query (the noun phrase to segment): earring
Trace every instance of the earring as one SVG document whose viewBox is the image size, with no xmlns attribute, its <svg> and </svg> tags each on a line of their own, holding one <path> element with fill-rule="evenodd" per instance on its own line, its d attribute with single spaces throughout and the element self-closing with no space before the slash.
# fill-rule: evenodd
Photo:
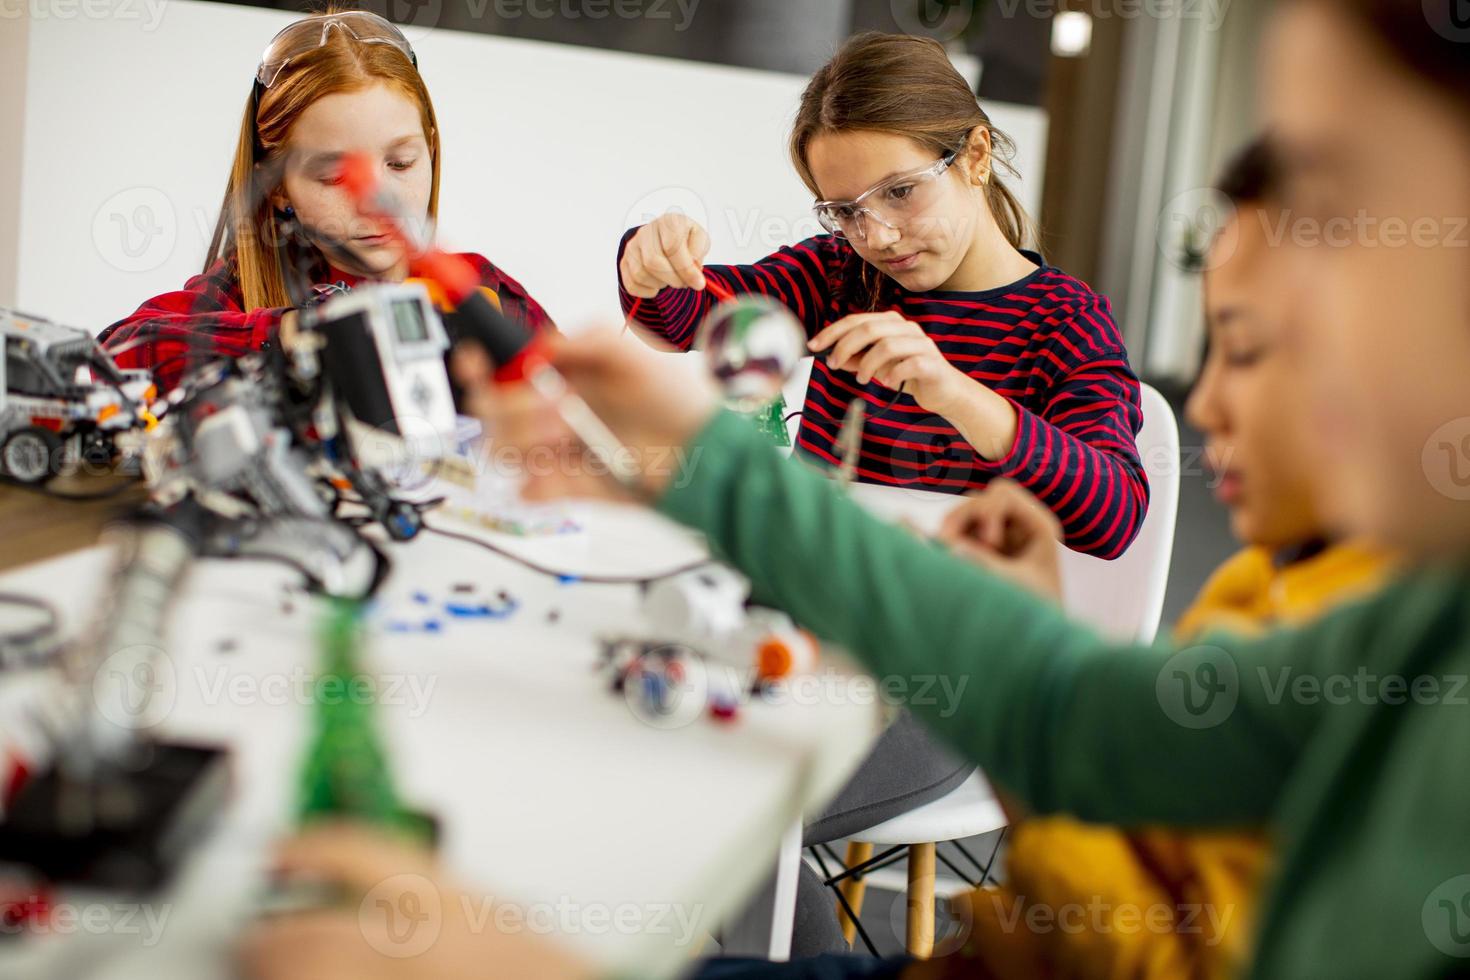
<svg viewBox="0 0 1470 980">
<path fill-rule="evenodd" d="M 288 204 L 284 209 L 284 212 L 287 217 L 290 218 L 294 217 L 294 207 Z"/>
</svg>

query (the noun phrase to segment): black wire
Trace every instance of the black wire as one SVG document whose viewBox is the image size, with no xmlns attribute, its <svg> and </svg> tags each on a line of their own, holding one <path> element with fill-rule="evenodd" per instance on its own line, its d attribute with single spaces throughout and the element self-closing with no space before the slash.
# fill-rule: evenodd
<svg viewBox="0 0 1470 980">
<path fill-rule="evenodd" d="M 886 405 L 879 411 L 875 414 L 868 416 L 866 421 L 870 422 L 879 418 L 888 413 L 896 404 L 899 399 L 904 393 L 906 382 L 901 382 L 899 388 L 895 390 L 893 395 Z"/>
<path fill-rule="evenodd" d="M 234 561 L 259 560 L 283 565 L 291 568 L 301 575 L 308 591 L 315 594 L 328 595 L 325 585 L 301 562 L 287 555 L 272 552 L 238 551 L 223 553 L 206 553 L 203 557 Z M 373 598 L 386 580 L 393 567 L 392 559 L 380 546 L 369 538 L 358 533 L 357 539 L 372 551 L 375 560 L 374 575 L 361 598 L 365 600 Z"/>
<path fill-rule="evenodd" d="M 7 650 L 14 647 L 24 647 L 44 640 L 49 636 L 55 640 L 50 650 L 33 659 L 35 663 L 44 663 L 59 645 L 60 614 L 53 604 L 41 598 L 18 593 L 0 592 L 0 605 L 6 605 L 39 611 L 45 618 L 41 624 L 26 629 L 0 634 L 0 669 L 10 666 L 10 656 Z M 25 658 L 21 663 L 29 663 L 31 658 Z"/>
<path fill-rule="evenodd" d="M 0 483 L 36 493 L 57 500 L 71 502 L 85 502 L 109 499 L 139 487 L 139 481 L 130 478 L 106 490 L 91 494 L 73 494 L 49 488 L 49 484 L 58 477 L 53 476 L 40 483 L 30 483 L 18 480 L 7 475 L 0 475 Z"/>
<path fill-rule="evenodd" d="M 497 555 L 511 560 L 537 573 L 554 578 L 598 585 L 633 585 L 642 586 L 715 563 L 714 558 L 706 558 L 653 575 L 641 576 L 617 576 L 583 575 L 559 571 L 539 564 L 477 537 L 443 529 L 424 523 L 423 530 L 481 547 Z"/>
<path fill-rule="evenodd" d="M 201 557 L 230 561 L 261 561 L 278 564 L 289 567 L 302 576 L 305 586 L 309 592 L 325 594 L 324 584 L 308 569 L 299 561 L 289 556 L 277 553 L 252 551 L 244 552 L 213 553 L 206 551 Z"/>
</svg>

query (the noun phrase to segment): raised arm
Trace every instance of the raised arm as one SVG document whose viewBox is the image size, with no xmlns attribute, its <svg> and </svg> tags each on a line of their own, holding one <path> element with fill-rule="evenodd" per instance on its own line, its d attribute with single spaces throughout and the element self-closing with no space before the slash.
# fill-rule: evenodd
<svg viewBox="0 0 1470 980">
<path fill-rule="evenodd" d="M 1050 604 L 867 514 L 820 475 L 778 457 L 743 420 L 721 413 L 696 438 L 687 453 L 699 462 L 661 497 L 662 512 L 705 533 L 716 550 L 749 576 L 763 599 L 780 605 L 813 631 L 850 649 L 880 677 L 903 677 L 909 690 L 953 692 L 912 706 L 988 772 L 1038 811 L 1068 811 L 1085 819 L 1129 824 L 1152 821 L 1204 825 L 1258 823 L 1268 816 L 1320 709 L 1282 695 L 1278 667 L 1288 661 L 1299 675 L 1325 673 L 1344 636 L 1363 630 L 1362 611 L 1350 611 L 1304 632 L 1249 644 L 1223 637 L 1183 649 L 1117 646 L 1069 620 Z"/>
<path fill-rule="evenodd" d="M 691 348 L 697 327 L 717 301 L 716 292 L 770 296 L 792 310 L 812 337 L 830 318 L 831 277 L 840 255 L 831 236 L 820 236 L 786 247 L 750 265 L 702 265 L 709 243 L 702 230 L 681 216 L 665 216 L 658 221 L 626 232 L 618 251 L 620 297 L 625 315 L 632 314 L 637 302 L 636 321 L 683 351 Z"/>
</svg>

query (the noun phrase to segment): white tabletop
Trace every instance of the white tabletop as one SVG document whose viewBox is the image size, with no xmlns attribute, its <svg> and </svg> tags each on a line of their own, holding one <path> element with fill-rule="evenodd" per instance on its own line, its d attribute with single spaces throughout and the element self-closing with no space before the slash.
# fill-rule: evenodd
<svg viewBox="0 0 1470 980">
<path fill-rule="evenodd" d="M 654 977 L 676 971 L 768 871 L 782 832 L 837 791 L 880 731 L 881 712 L 837 657 L 822 666 L 821 696 L 750 703 L 732 725 L 703 716 L 670 731 L 643 722 L 595 670 L 599 635 L 637 633 L 644 628 L 634 587 L 558 582 L 468 543 L 427 534 L 390 550 L 396 565 L 373 614 L 369 661 L 386 684 L 378 714 L 397 784 L 408 801 L 441 818 L 445 864 L 469 884 L 526 908 L 555 909 L 558 938 L 608 970 Z M 166 892 L 147 901 L 154 921 L 166 915 L 160 935 L 112 930 L 0 940 L 0 976 L 207 980 L 233 976 L 226 948 L 253 907 L 270 842 L 288 829 L 311 715 L 302 691 L 317 661 L 315 600 L 286 591 L 296 578 L 285 566 L 210 561 L 197 565 L 182 589 L 166 648 L 159 732 L 171 740 L 223 743 L 233 749 L 236 790 L 222 823 Z M 542 539 L 515 538 L 439 519 L 444 526 L 466 531 L 573 574 L 653 575 L 705 554 L 698 539 L 647 512 L 584 506 L 573 510 L 584 531 Z M 100 593 L 108 555 L 96 548 L 6 574 L 0 587 L 52 598 L 74 630 Z M 507 619 L 461 619 L 441 613 L 444 602 L 494 597 L 503 588 L 521 604 Z M 389 632 L 386 623 L 430 616 L 442 621 L 440 633 Z"/>
</svg>

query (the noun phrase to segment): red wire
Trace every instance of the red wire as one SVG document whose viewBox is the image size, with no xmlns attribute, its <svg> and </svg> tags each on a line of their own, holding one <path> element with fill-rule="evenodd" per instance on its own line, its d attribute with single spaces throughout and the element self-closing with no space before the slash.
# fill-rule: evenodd
<svg viewBox="0 0 1470 980">
<path fill-rule="evenodd" d="M 706 291 L 710 293 L 720 302 L 731 302 L 734 298 L 734 292 L 716 280 L 706 277 Z M 625 322 L 630 322 L 636 320 L 641 309 L 643 297 L 634 297 Z"/>
<path fill-rule="evenodd" d="M 727 287 L 715 280 L 706 276 L 706 291 L 712 294 L 721 302 L 728 302 L 734 299 L 734 293 Z"/>
</svg>

